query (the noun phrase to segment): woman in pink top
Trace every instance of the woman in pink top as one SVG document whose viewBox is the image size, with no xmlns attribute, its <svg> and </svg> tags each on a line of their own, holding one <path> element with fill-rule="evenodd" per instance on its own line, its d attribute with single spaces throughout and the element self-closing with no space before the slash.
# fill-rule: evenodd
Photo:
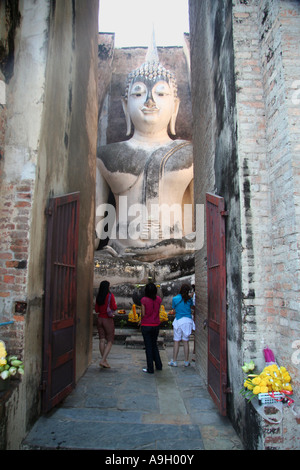
<svg viewBox="0 0 300 470">
<path fill-rule="evenodd" d="M 147 366 L 143 371 L 149 373 L 154 373 L 154 368 L 153 363 L 154 361 L 157 370 L 162 370 L 162 364 L 158 348 L 157 341 L 160 323 L 159 315 L 159 311 L 162 300 L 157 294 L 157 289 L 154 283 L 148 283 L 145 288 L 145 295 L 141 300 L 141 329 L 144 341 L 146 354 Z"/>
<path fill-rule="evenodd" d="M 117 306 L 114 295 L 108 291 L 110 286 L 109 281 L 101 281 L 96 299 L 95 310 L 98 315 L 97 325 L 99 336 L 99 348 L 102 359 L 99 365 L 104 368 L 111 368 L 107 361 L 107 357 L 111 349 L 114 339 L 115 330 L 114 323 L 114 319 L 108 316 L 107 311 L 109 297 L 110 295 L 110 308 L 113 310 L 117 310 Z"/>
</svg>

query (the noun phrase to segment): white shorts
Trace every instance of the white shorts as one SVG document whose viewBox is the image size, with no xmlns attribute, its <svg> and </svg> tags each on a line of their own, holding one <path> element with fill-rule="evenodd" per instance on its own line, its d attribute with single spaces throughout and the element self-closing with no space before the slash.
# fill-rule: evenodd
<svg viewBox="0 0 300 470">
<path fill-rule="evenodd" d="M 195 325 L 192 319 L 190 318 L 184 317 L 178 320 L 175 319 L 173 323 L 173 331 L 174 335 L 173 337 L 174 341 L 188 341 L 192 331 L 193 330 L 195 329 Z"/>
</svg>

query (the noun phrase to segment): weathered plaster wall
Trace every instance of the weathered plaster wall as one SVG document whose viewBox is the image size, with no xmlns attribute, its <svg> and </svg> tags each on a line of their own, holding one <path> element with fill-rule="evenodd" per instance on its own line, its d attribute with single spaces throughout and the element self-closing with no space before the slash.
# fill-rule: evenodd
<svg viewBox="0 0 300 470">
<path fill-rule="evenodd" d="M 209 52 L 213 43 L 209 13 L 209 4 L 190 2 L 189 6 L 190 16 L 191 56 L 191 81 L 192 93 L 193 127 L 194 167 L 194 190 L 195 204 L 205 204 L 205 192 L 213 192 L 215 186 L 214 163 L 214 151 L 215 147 L 214 136 L 214 128 L 215 110 L 212 103 L 213 90 L 210 71 L 212 67 L 212 59 Z M 204 230 L 204 247 L 195 254 L 196 317 L 195 319 L 197 331 L 195 338 L 197 360 L 196 363 L 203 376 L 207 377 L 207 335 L 203 328 L 203 323 L 207 317 L 207 299 L 206 295 L 207 287 L 206 262 L 206 234 Z"/>
<path fill-rule="evenodd" d="M 26 432 L 39 413 L 43 326 L 43 308 L 46 224 L 45 210 L 49 197 L 77 191 L 81 193 L 78 265 L 77 338 L 77 357 L 76 366 L 77 379 L 81 376 L 89 363 L 91 355 L 94 234 L 96 151 L 97 128 L 97 34 L 98 0 L 90 0 L 88 6 L 86 2 L 74 1 L 55 2 L 27 0 L 18 2 L 21 20 L 15 36 L 14 61 L 13 74 L 6 86 L 7 121 L 1 179 L 1 234 L 0 257 L 1 265 L 0 280 L 1 320 L 14 320 L 14 325 L 2 328 L 0 333 L 12 351 L 21 353 L 25 361 L 26 372 L 20 385 L 14 389 L 9 398 L 2 406 L 2 423 L 6 427 L 1 444 L 2 448 L 17 449 Z M 25 301 L 25 311 L 15 312 L 15 300 Z"/>
<path fill-rule="evenodd" d="M 205 204 L 205 193 L 211 192 L 223 197 L 228 215 L 226 219 L 227 308 L 227 345 L 229 385 L 233 391 L 228 400 L 229 414 L 235 412 L 230 406 L 240 389 L 239 378 L 239 369 L 242 364 L 240 355 L 241 343 L 241 318 L 240 314 L 241 298 L 241 247 L 239 189 L 239 171 L 236 143 L 236 111 L 233 46 L 232 38 L 231 1 L 204 2 L 190 2 L 192 99 L 193 109 L 193 134 L 195 177 L 195 204 Z M 196 364 L 202 374 L 207 375 L 207 330 L 203 328 L 203 323 L 207 317 L 207 283 L 206 232 L 204 248 L 196 253 L 196 324 L 197 328 L 196 341 Z"/>
<path fill-rule="evenodd" d="M 95 180 L 95 166 L 97 123 L 97 22 L 81 2 L 60 2 L 52 5 L 51 12 L 45 93 L 45 104 L 40 136 L 37 178 L 36 182 L 31 230 L 32 236 L 36 242 L 32 247 L 31 265 L 32 275 L 28 287 L 32 297 L 38 296 L 43 287 L 44 278 L 46 218 L 41 217 L 49 197 L 80 191 L 79 249 L 78 254 L 78 282 L 77 313 L 77 333 L 76 375 L 78 379 L 85 371 L 91 356 L 91 319 L 92 305 L 91 286 L 93 282 L 93 263 Z M 95 13 L 97 10 L 97 1 L 93 1 L 90 5 Z"/>
<path fill-rule="evenodd" d="M 29 260 L 30 242 L 30 231 L 33 200 L 34 185 L 40 134 L 40 125 L 43 113 L 47 47 L 47 24 L 49 16 L 49 2 L 40 2 L 36 7 L 32 1 L 18 2 L 18 12 L 19 22 L 14 34 L 14 47 L 11 46 L 8 68 L 12 73 L 5 79 L 6 105 L 6 124 L 1 177 L 1 237 L 0 246 L 1 270 L 0 317 L 2 321 L 15 321 L 12 325 L 1 327 L 1 338 L 5 340 L 9 351 L 22 355 L 29 373 L 25 375 L 19 386 L 14 388 L 9 399 L 2 404 L 2 425 L 4 429 L 1 448 L 16 449 L 25 433 L 32 414 L 32 406 L 38 413 L 38 403 L 41 366 L 42 314 L 42 288 L 38 289 L 39 295 L 34 299 L 29 299 L 28 283 L 30 278 Z M 24 311 L 16 311 L 16 301 L 24 301 Z M 33 311 L 29 304 L 33 300 Z M 26 351 L 26 340 L 29 347 Z M 36 285 L 40 285 L 39 277 Z"/>
</svg>

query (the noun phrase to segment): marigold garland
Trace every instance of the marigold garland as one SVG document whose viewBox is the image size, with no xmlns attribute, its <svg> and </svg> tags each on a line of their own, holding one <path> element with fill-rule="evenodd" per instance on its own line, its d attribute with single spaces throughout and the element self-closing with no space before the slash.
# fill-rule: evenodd
<svg viewBox="0 0 300 470">
<path fill-rule="evenodd" d="M 293 391 L 291 383 L 291 379 L 290 375 L 285 367 L 280 367 L 276 364 L 272 364 L 265 367 L 260 374 L 249 374 L 244 382 L 244 387 L 241 391 L 242 395 L 251 400 L 259 394 L 264 393 L 272 394 L 274 392 L 281 392 L 283 393 L 288 392 L 290 395 Z"/>
<path fill-rule="evenodd" d="M 141 309 L 134 304 L 133 304 L 132 308 L 128 315 L 128 321 L 133 323 L 137 323 L 141 321 Z M 160 308 L 159 312 L 160 322 L 162 323 L 168 321 L 168 315 L 166 311 L 165 310 L 164 305 L 161 305 Z"/>
</svg>

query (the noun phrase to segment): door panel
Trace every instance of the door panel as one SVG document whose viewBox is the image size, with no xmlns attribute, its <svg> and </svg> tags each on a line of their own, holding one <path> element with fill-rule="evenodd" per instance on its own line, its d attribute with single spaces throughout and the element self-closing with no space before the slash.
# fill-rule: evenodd
<svg viewBox="0 0 300 470">
<path fill-rule="evenodd" d="M 47 248 L 45 294 L 44 341 L 42 396 L 42 403 L 43 411 L 47 412 L 57 404 L 71 392 L 75 385 L 75 337 L 77 290 L 77 261 L 78 239 L 79 203 L 79 192 L 51 199 L 46 213 L 48 217 L 47 236 Z"/>
<path fill-rule="evenodd" d="M 207 193 L 206 198 L 207 240 L 207 263 L 208 295 L 208 390 L 219 410 L 222 415 L 226 416 L 227 363 L 226 332 L 226 274 L 225 251 L 225 240 L 224 199 L 213 194 Z"/>
</svg>

